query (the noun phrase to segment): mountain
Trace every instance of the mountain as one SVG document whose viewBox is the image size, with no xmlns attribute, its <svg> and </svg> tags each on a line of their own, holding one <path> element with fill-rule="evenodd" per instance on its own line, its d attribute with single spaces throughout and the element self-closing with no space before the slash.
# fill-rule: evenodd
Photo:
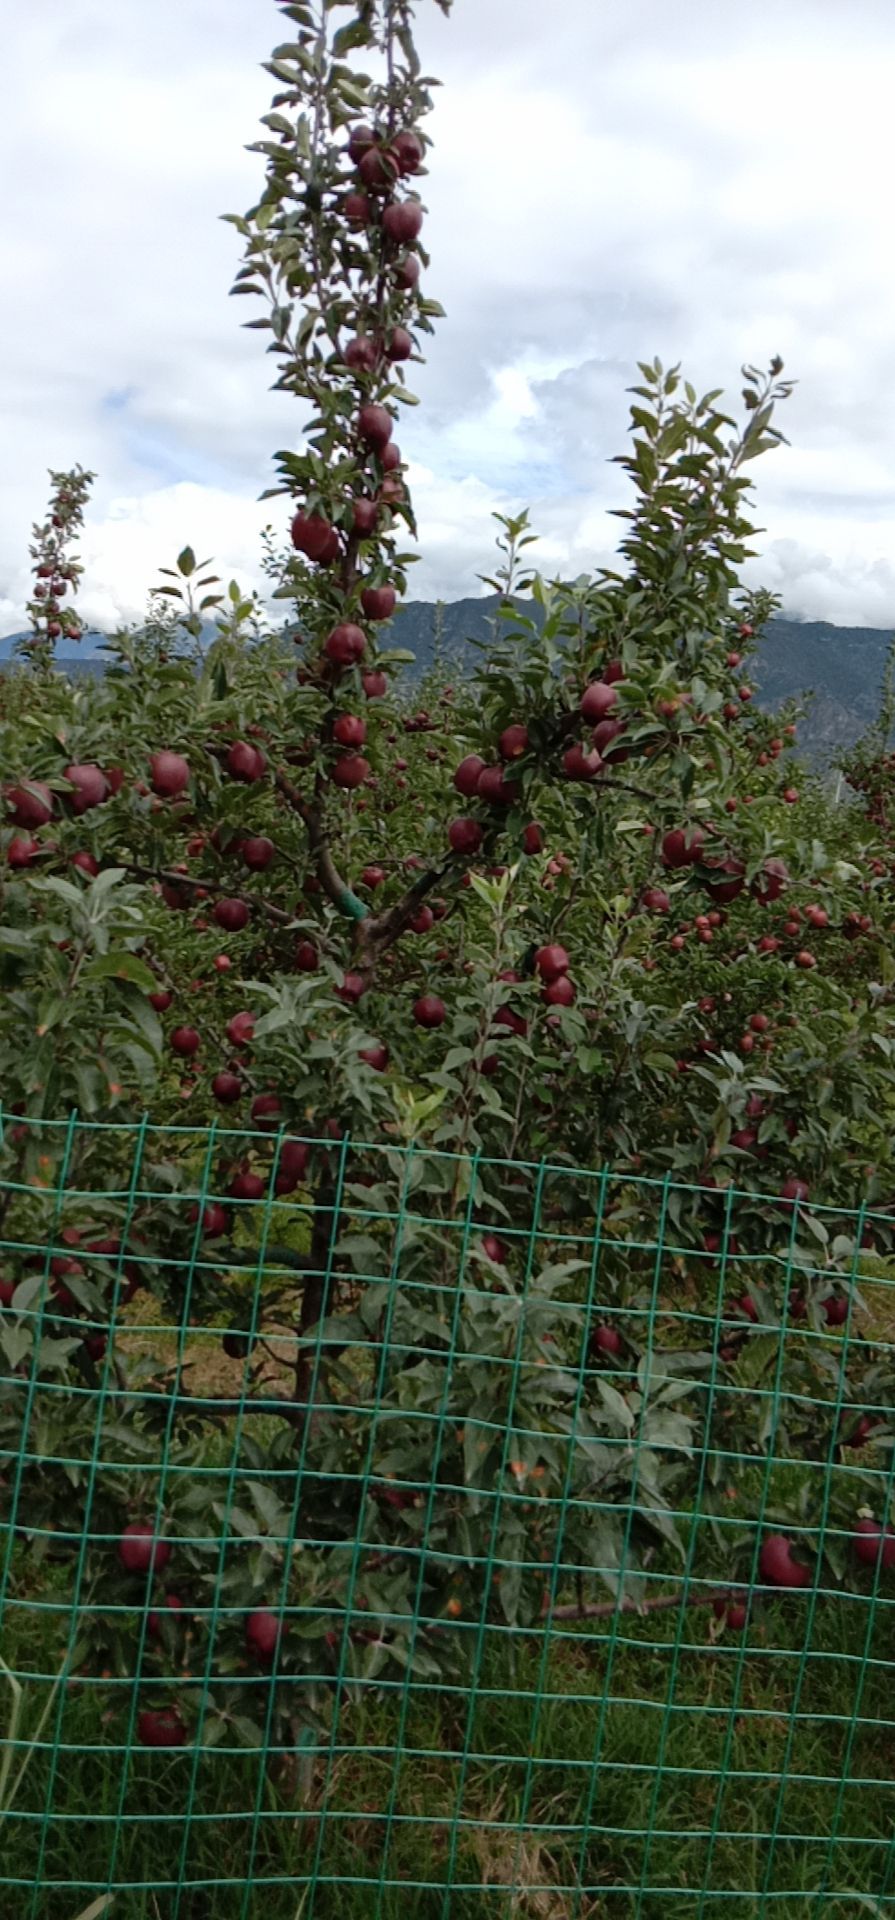
<svg viewBox="0 0 895 1920">
<path fill-rule="evenodd" d="M 760 640 L 750 676 L 757 688 L 759 705 L 774 709 L 792 698 L 806 704 L 806 714 L 800 729 L 800 746 L 807 756 L 822 765 L 854 742 L 875 718 L 887 655 L 894 636 L 888 630 L 838 626 L 824 622 L 801 622 L 784 616 L 769 622 Z M 400 609 L 387 632 L 387 643 L 412 652 L 421 675 L 440 662 L 447 671 L 468 672 L 481 657 L 473 642 L 488 642 L 490 620 L 498 603 L 495 595 L 439 603 L 409 601 Z M 62 643 L 60 665 L 75 676 L 102 674 L 107 656 L 98 650 L 103 635 L 87 633 L 82 644 Z M 0 639 L 0 664 L 12 658 L 16 635 Z"/>
</svg>

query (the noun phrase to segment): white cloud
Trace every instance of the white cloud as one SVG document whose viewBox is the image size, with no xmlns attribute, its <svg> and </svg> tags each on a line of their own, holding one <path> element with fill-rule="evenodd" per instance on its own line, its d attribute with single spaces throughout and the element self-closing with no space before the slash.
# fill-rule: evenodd
<svg viewBox="0 0 895 1920">
<path fill-rule="evenodd" d="M 432 290 L 449 310 L 413 383 L 423 402 L 400 435 L 413 468 L 423 558 L 411 577 L 414 595 L 469 593 L 493 563 L 493 512 L 530 504 L 546 570 L 578 570 L 608 557 L 619 531 L 605 509 L 624 502 L 625 478 L 608 463 L 623 443 L 637 359 L 681 360 L 695 385 L 739 392 L 739 364 L 781 353 L 799 385 L 780 422 L 793 444 L 756 467 L 763 560 L 750 568 L 803 616 L 895 623 L 895 568 L 889 557 L 895 449 L 888 132 L 895 17 L 886 0 L 754 0 L 748 12 L 692 0 L 564 0 L 458 0 L 450 24 L 425 0 L 418 12 L 425 68 L 444 77 L 431 127 L 437 143 L 427 191 Z M 99 622 L 139 615 L 152 580 L 187 539 L 246 584 L 260 584 L 259 528 L 286 510 L 256 497 L 271 480 L 270 452 L 298 436 L 296 407 L 268 390 L 272 367 L 226 294 L 238 261 L 238 238 L 217 216 L 250 203 L 260 185 L 260 160 L 244 151 L 270 98 L 260 66 L 277 34 L 276 9 L 260 0 L 165 0 L 140 10 L 104 0 L 43 0 L 19 10 L 5 49 L 0 165 L 13 185 L 0 214 L 7 272 L 0 330 L 0 632 L 22 624 L 29 526 L 45 500 L 46 468 L 81 461 L 100 475 L 85 544 L 84 611 Z"/>
</svg>

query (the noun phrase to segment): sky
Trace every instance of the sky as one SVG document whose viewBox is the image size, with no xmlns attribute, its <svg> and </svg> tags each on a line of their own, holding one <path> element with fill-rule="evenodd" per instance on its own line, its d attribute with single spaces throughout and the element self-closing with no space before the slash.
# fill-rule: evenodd
<svg viewBox="0 0 895 1920">
<path fill-rule="evenodd" d="M 425 188 L 428 292 L 448 310 L 412 383 L 423 403 L 400 426 L 421 535 L 412 598 L 474 594 L 494 563 L 494 513 L 528 509 L 540 543 L 531 553 L 546 575 L 574 576 L 612 562 L 630 484 L 611 458 L 624 450 L 638 359 L 677 363 L 700 392 L 720 386 L 736 405 L 744 362 L 765 367 L 778 352 L 798 385 L 778 420 L 791 444 L 756 462 L 758 553 L 743 577 L 778 592 L 789 615 L 855 625 L 895 626 L 895 250 L 891 247 L 891 101 L 895 70 L 895 10 L 888 0 L 751 0 L 748 7 L 676 0 L 457 0 L 449 22 L 432 0 L 417 0 L 423 69 L 444 81 L 427 125 L 435 144 Z M 243 321 L 250 303 L 227 298 L 240 258 L 240 238 L 219 216 L 249 207 L 263 186 L 263 159 L 247 152 L 274 85 L 261 67 L 284 26 L 271 0 L 42 0 L 12 9 L 3 34 L 0 239 L 0 635 L 23 627 L 30 527 L 47 500 L 47 471 L 80 463 L 98 474 L 83 540 L 82 614 L 102 630 L 140 619 L 159 572 L 187 541 L 227 579 L 261 588 L 261 528 L 286 529 L 287 502 L 258 500 L 274 479 L 272 452 L 298 441 L 304 414 L 288 396 L 271 393 L 272 363 Z"/>
</svg>

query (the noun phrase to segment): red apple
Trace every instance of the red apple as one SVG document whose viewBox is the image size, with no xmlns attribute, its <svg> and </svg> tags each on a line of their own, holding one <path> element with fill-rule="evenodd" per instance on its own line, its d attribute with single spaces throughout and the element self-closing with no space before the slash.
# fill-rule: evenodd
<svg viewBox="0 0 895 1920">
<path fill-rule="evenodd" d="M 558 944 L 554 943 L 541 946 L 535 953 L 534 964 L 542 979 L 548 983 L 567 973 L 570 965 L 570 958 L 565 948 Z"/>
<path fill-rule="evenodd" d="M 448 837 L 451 848 L 456 853 L 467 856 L 475 854 L 481 845 L 483 837 L 483 828 L 479 822 L 471 818 L 458 818 L 451 822 L 448 829 Z"/>
<path fill-rule="evenodd" d="M 96 877 L 100 870 L 98 860 L 87 850 L 80 850 L 72 856 L 71 865 L 91 877 Z"/>
<path fill-rule="evenodd" d="M 363 756 L 353 753 L 344 753 L 336 760 L 331 769 L 331 776 L 334 784 L 346 790 L 353 790 L 360 786 L 368 777 L 371 771 L 370 764 Z"/>
<path fill-rule="evenodd" d="M 562 769 L 567 778 L 580 781 L 590 781 L 598 775 L 602 767 L 601 758 L 596 751 L 587 751 L 581 744 L 574 744 L 565 750 L 562 756 Z"/>
<path fill-rule="evenodd" d="M 399 172 L 403 175 L 412 174 L 419 171 L 424 160 L 425 150 L 421 136 L 413 129 L 401 129 L 391 139 L 390 148 L 398 167 Z"/>
<path fill-rule="evenodd" d="M 412 1011 L 414 1022 L 425 1029 L 434 1029 L 440 1027 L 446 1019 L 446 1009 L 442 1000 L 433 993 L 426 993 L 415 1001 Z"/>
<path fill-rule="evenodd" d="M 145 1523 L 131 1523 L 124 1530 L 118 1541 L 118 1554 L 123 1566 L 130 1572 L 161 1572 L 171 1558 L 171 1543 L 157 1536 L 153 1526 Z"/>
<path fill-rule="evenodd" d="M 215 1075 L 211 1083 L 211 1091 L 216 1101 L 223 1105 L 232 1105 L 240 1099 L 243 1090 L 241 1081 L 238 1076 L 229 1071 L 225 1070 Z"/>
<path fill-rule="evenodd" d="M 138 1715 L 137 1726 L 138 1739 L 143 1746 L 170 1749 L 184 1746 L 187 1739 L 187 1730 L 174 1706 L 157 1710 L 144 1710 Z"/>
<path fill-rule="evenodd" d="M 246 1201 L 255 1201 L 260 1199 L 264 1196 L 266 1189 L 265 1183 L 261 1176 L 243 1168 L 235 1174 L 227 1190 L 229 1196 Z"/>
<path fill-rule="evenodd" d="M 348 1005 L 356 1004 L 365 993 L 367 984 L 364 976 L 357 972 L 349 970 L 343 974 L 342 982 L 335 990 L 338 998 Z"/>
<path fill-rule="evenodd" d="M 352 714 L 344 713 L 337 716 L 333 728 L 333 737 L 340 746 L 353 749 L 361 747 L 366 739 L 367 728 L 366 723 L 361 717 Z"/>
<path fill-rule="evenodd" d="M 169 990 L 161 989 L 148 995 L 149 1002 L 155 1011 L 164 1012 L 172 1005 L 173 993 Z"/>
<path fill-rule="evenodd" d="M 479 776 L 477 787 L 477 796 L 491 806 L 509 807 L 519 798 L 519 789 L 516 783 L 507 779 L 499 766 L 485 766 Z"/>
<path fill-rule="evenodd" d="M 786 1588 L 804 1588 L 812 1583 L 810 1570 L 793 1558 L 792 1542 L 782 1534 L 769 1534 L 762 1543 L 759 1559 L 759 1570 L 763 1579 L 771 1585 Z"/>
<path fill-rule="evenodd" d="M 705 837 L 703 830 L 697 827 L 672 829 L 664 835 L 661 844 L 661 858 L 664 865 L 672 869 L 680 869 L 693 864 L 699 860 Z"/>
<path fill-rule="evenodd" d="M 19 835 L 13 838 L 7 848 L 6 857 L 8 865 L 15 869 L 24 869 L 31 865 L 41 852 L 40 844 L 31 837 Z"/>
<path fill-rule="evenodd" d="M 581 700 L 580 709 L 583 718 L 591 723 L 596 723 L 604 719 L 612 707 L 617 704 L 618 694 L 615 687 L 603 681 L 594 681 L 588 685 Z"/>
<path fill-rule="evenodd" d="M 249 908 L 242 899 L 226 897 L 216 901 L 213 910 L 213 917 L 216 923 L 228 932 L 238 932 L 244 929 L 249 920 Z"/>
<path fill-rule="evenodd" d="M 325 560 L 331 552 L 335 530 L 329 520 L 317 512 L 307 516 L 303 511 L 298 511 L 291 524 L 291 535 L 293 547 L 312 561 L 319 562 Z"/>
<path fill-rule="evenodd" d="M 879 1563 L 883 1569 L 888 1569 L 895 1565 L 895 1528 L 888 1525 L 884 1527 L 878 1522 L 868 1517 L 858 1518 L 853 1543 L 855 1556 L 862 1564 L 874 1567 Z"/>
<path fill-rule="evenodd" d="M 413 243 L 419 235 L 423 222 L 423 215 L 421 205 L 415 200 L 393 201 L 384 210 L 382 221 L 383 230 L 388 237 L 397 244 L 406 245 Z"/>
<path fill-rule="evenodd" d="M 249 1045 L 253 1038 L 256 1015 L 249 1011 L 242 1011 L 231 1018 L 227 1025 L 226 1032 L 232 1046 L 239 1048 Z"/>
<path fill-rule="evenodd" d="M 245 865 L 252 871 L 264 871 L 271 863 L 275 854 L 275 844 L 266 836 L 250 836 L 241 843 L 240 854 Z"/>
<path fill-rule="evenodd" d="M 200 1045 L 200 1037 L 197 1031 L 189 1026 L 179 1026 L 173 1030 L 170 1036 L 170 1045 L 177 1054 L 183 1057 L 192 1057 L 198 1052 Z"/>
<path fill-rule="evenodd" d="M 245 1639 L 248 1650 L 261 1662 L 268 1664 L 272 1663 L 275 1657 L 280 1638 L 281 1626 L 278 1618 L 270 1609 L 258 1609 L 249 1615 L 245 1624 Z"/>
<path fill-rule="evenodd" d="M 501 759 L 505 762 L 521 757 L 528 750 L 529 740 L 527 727 L 520 723 L 515 723 L 504 729 L 498 740 L 498 752 Z"/>
<path fill-rule="evenodd" d="M 277 1131 L 282 1119 L 282 1109 L 278 1094 L 271 1092 L 257 1094 L 250 1105 L 250 1117 L 255 1127 L 262 1130 Z"/>
<path fill-rule="evenodd" d="M 397 596 L 394 588 L 388 585 L 376 587 L 366 587 L 361 593 L 361 603 L 364 614 L 372 621 L 381 621 L 390 619 L 395 609 Z"/>
<path fill-rule="evenodd" d="M 368 536 L 374 532 L 379 518 L 379 502 L 362 495 L 354 500 L 352 509 L 354 530 L 363 536 Z"/>
<path fill-rule="evenodd" d="M 49 787 L 41 781 L 26 781 L 18 786 L 8 789 L 5 796 L 7 805 L 11 812 L 13 823 L 20 827 L 37 828 L 48 823 L 54 812 L 54 797 Z"/>
<path fill-rule="evenodd" d="M 478 754 L 469 754 L 459 763 L 453 775 L 453 785 L 458 792 L 469 799 L 477 794 L 479 778 L 485 770 L 486 764 Z"/>
<path fill-rule="evenodd" d="M 350 370 L 363 373 L 373 371 L 379 361 L 381 349 L 370 336 L 355 336 L 346 343 L 343 356 L 344 363 Z"/>
<path fill-rule="evenodd" d="M 664 915 L 670 911 L 671 903 L 669 896 L 663 889 L 652 887 L 645 890 L 642 896 L 642 904 L 648 911 Z"/>
<path fill-rule="evenodd" d="M 164 750 L 154 753 L 150 758 L 150 783 L 153 791 L 162 798 L 173 798 L 185 791 L 190 783 L 190 768 L 185 758 L 171 751 Z"/>
<path fill-rule="evenodd" d="M 384 697 L 388 690 L 388 679 L 384 672 L 376 670 L 363 673 L 361 681 L 363 692 L 367 699 L 375 699 Z"/>
<path fill-rule="evenodd" d="M 380 454 L 391 438 L 394 424 L 391 414 L 382 406 L 369 402 L 361 408 L 358 417 L 358 429 L 362 439 L 375 451 Z"/>
<path fill-rule="evenodd" d="M 388 341 L 386 351 L 388 359 L 393 362 L 401 362 L 406 360 L 412 355 L 414 343 L 411 334 L 406 328 L 399 326 L 393 330 Z"/>
<path fill-rule="evenodd" d="M 363 656 L 366 646 L 366 637 L 361 628 L 352 623 L 341 623 L 330 632 L 325 643 L 325 653 L 332 663 L 342 668 L 348 668 L 356 664 Z"/>
<path fill-rule="evenodd" d="M 574 1004 L 576 997 L 576 989 L 572 981 L 567 974 L 563 974 L 551 981 L 543 989 L 541 995 L 542 1001 L 551 1006 L 570 1006 Z"/>
<path fill-rule="evenodd" d="M 531 822 L 525 827 L 522 838 L 523 851 L 528 855 L 535 855 L 543 850 L 543 831 L 539 823 Z"/>
<path fill-rule="evenodd" d="M 589 1344 L 597 1353 L 613 1357 L 618 1356 L 622 1349 L 622 1340 L 617 1328 L 608 1324 L 599 1324 L 593 1331 Z"/>
<path fill-rule="evenodd" d="M 420 261 L 414 254 L 407 254 L 395 264 L 394 278 L 396 287 L 403 291 L 411 291 L 415 289 L 418 283 L 420 275 Z"/>
<path fill-rule="evenodd" d="M 67 766 L 64 777 L 75 790 L 71 807 L 72 814 L 86 814 L 94 806 L 98 806 L 108 799 L 109 788 L 106 776 L 98 766 L 92 766 L 92 761 L 84 766 Z"/>
<path fill-rule="evenodd" d="M 306 939 L 298 942 L 294 956 L 294 964 L 297 970 L 307 972 L 316 970 L 319 960 L 317 948 L 312 941 Z"/>
<path fill-rule="evenodd" d="M 368 1047 L 359 1049 L 359 1057 L 363 1060 L 374 1070 L 378 1072 L 383 1072 L 387 1069 L 389 1062 L 389 1054 L 388 1049 L 382 1042 L 375 1042 Z"/>
<path fill-rule="evenodd" d="M 253 783 L 262 777 L 266 768 L 265 757 L 258 748 L 249 742 L 239 741 L 232 744 L 227 753 L 225 762 L 227 770 L 232 777 L 246 783 Z"/>
</svg>

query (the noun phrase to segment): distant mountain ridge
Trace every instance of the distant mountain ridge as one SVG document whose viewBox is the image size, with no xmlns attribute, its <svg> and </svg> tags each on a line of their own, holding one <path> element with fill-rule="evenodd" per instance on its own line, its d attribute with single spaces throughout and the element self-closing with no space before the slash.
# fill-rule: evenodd
<svg viewBox="0 0 895 1920">
<path fill-rule="evenodd" d="M 885 664 L 893 638 L 892 630 L 798 621 L 784 616 L 770 621 L 759 642 L 752 673 L 760 705 L 774 709 L 790 699 L 807 700 L 807 713 L 799 734 L 803 750 L 813 759 L 826 761 L 855 741 L 876 717 Z M 419 674 L 429 671 L 438 661 L 448 670 L 466 673 L 481 656 L 474 642 L 487 642 L 498 597 L 490 595 L 445 602 L 407 601 L 387 630 L 388 642 L 414 653 Z M 81 644 L 62 642 L 57 654 L 61 665 L 77 673 L 102 673 L 106 657 L 99 649 L 103 635 L 89 632 Z M 14 658 L 15 635 L 0 639 L 0 665 Z"/>
</svg>

